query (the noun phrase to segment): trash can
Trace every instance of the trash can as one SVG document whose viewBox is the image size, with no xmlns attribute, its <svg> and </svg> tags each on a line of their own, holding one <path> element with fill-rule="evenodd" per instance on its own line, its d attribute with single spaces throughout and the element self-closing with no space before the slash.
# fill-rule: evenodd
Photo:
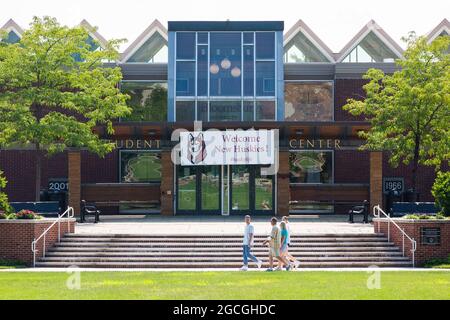
<svg viewBox="0 0 450 320">
<path fill-rule="evenodd" d="M 386 213 L 390 215 L 391 214 L 394 202 L 400 202 L 402 197 L 402 193 L 399 191 L 395 189 L 391 190 L 389 190 L 387 194 L 385 196 L 386 209 Z"/>
<path fill-rule="evenodd" d="M 46 201 L 59 201 L 60 213 L 62 213 L 66 210 L 67 206 L 67 192 L 65 191 L 49 191 L 48 194 L 48 200 Z"/>
</svg>

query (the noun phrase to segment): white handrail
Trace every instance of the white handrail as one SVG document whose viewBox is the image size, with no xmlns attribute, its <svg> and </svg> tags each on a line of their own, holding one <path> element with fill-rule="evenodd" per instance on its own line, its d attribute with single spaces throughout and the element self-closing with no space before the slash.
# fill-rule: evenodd
<svg viewBox="0 0 450 320">
<path fill-rule="evenodd" d="M 43 247 L 42 251 L 43 253 L 43 257 L 45 257 L 46 247 L 46 235 L 52 227 L 56 224 L 58 224 L 58 243 L 60 243 L 60 224 L 62 219 L 66 214 L 68 219 L 67 221 L 68 231 L 70 230 L 70 223 L 69 218 L 73 218 L 74 216 L 74 210 L 72 207 L 68 207 L 66 211 L 60 215 L 58 213 L 58 218 L 36 239 L 33 240 L 31 247 L 33 254 L 33 267 L 35 267 L 36 257 L 36 253 L 37 251 L 36 246 L 37 242 L 43 238 Z"/>
<path fill-rule="evenodd" d="M 383 211 L 379 205 L 373 207 L 373 214 L 375 218 L 380 218 L 380 213 L 381 213 L 387 218 L 388 224 L 388 241 L 390 241 L 390 226 L 391 222 L 398 230 L 399 229 L 402 234 L 402 248 L 403 258 L 405 255 L 405 237 L 412 242 L 411 243 L 411 251 L 412 255 L 413 269 L 415 266 L 415 252 L 417 248 L 417 242 L 406 233 L 390 216 Z M 380 223 L 378 223 L 378 233 L 380 233 Z"/>
</svg>

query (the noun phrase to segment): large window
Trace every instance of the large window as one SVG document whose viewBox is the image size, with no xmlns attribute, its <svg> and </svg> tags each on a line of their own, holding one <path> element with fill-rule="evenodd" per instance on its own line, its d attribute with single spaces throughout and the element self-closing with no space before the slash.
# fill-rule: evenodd
<svg viewBox="0 0 450 320">
<path fill-rule="evenodd" d="M 145 82 L 125 81 L 121 83 L 121 91 L 131 96 L 127 103 L 130 108 L 132 108 L 132 113 L 128 117 L 120 119 L 123 121 L 153 121 L 157 122 L 162 121 L 167 121 L 167 82 Z"/>
<path fill-rule="evenodd" d="M 276 77 L 277 73 L 276 54 L 276 32 L 242 32 L 176 32 L 175 73 L 175 121 L 239 121 L 276 120 Z"/>
<path fill-rule="evenodd" d="M 333 151 L 329 150 L 319 151 L 309 151 L 299 151 L 291 152 L 289 157 L 290 173 L 290 183 L 313 183 L 329 184 L 333 183 Z"/>
<path fill-rule="evenodd" d="M 123 183 L 136 183 L 161 182 L 161 155 L 159 152 L 139 151 L 126 151 L 124 150 L 120 152 L 120 181 Z"/>
<path fill-rule="evenodd" d="M 285 119 L 288 121 L 333 121 L 333 81 L 327 81 L 325 82 L 285 82 Z"/>
</svg>

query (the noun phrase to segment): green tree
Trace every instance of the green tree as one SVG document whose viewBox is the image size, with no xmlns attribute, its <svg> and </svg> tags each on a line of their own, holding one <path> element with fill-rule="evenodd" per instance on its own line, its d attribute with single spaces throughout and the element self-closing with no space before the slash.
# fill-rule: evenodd
<svg viewBox="0 0 450 320">
<path fill-rule="evenodd" d="M 89 41 L 89 31 L 82 27 L 71 28 L 61 25 L 53 18 L 48 17 L 40 18 L 35 17 L 19 43 L 15 44 L 3 44 L 0 48 L 0 143 L 4 145 L 23 145 L 32 146 L 36 149 L 36 199 L 39 199 L 41 179 L 41 161 L 43 155 L 51 155 L 69 148 L 83 148 L 102 156 L 113 150 L 115 144 L 104 141 L 92 131 L 97 125 L 105 126 L 108 135 L 113 133 L 112 120 L 131 113 L 126 104 L 127 95 L 121 93 L 117 84 L 123 79 L 119 67 L 105 67 L 104 62 L 116 60 L 119 56 L 118 47 L 122 40 L 110 40 L 104 48 L 96 50 Z"/>
<path fill-rule="evenodd" d="M 364 87 L 366 94 L 365 100 L 359 101 L 351 98 L 343 108 L 354 115 L 364 115 L 371 125 L 370 131 L 360 133 L 367 140 L 361 149 L 386 151 L 390 152 L 390 162 L 395 168 L 401 162 L 406 164 L 412 163 L 412 189 L 417 191 L 417 172 L 419 164 L 434 166 L 438 169 L 444 161 L 449 161 L 450 157 L 450 58 L 447 53 L 450 43 L 450 37 L 446 36 L 439 37 L 429 45 L 425 37 L 417 37 L 412 32 L 406 40 L 409 48 L 404 52 L 404 58 L 397 61 L 400 70 L 391 75 L 385 75 L 381 70 L 371 69 L 363 76 L 369 81 Z"/>
<path fill-rule="evenodd" d="M 3 192 L 3 190 L 6 186 L 7 182 L 4 176 L 2 171 L 0 171 L 0 212 L 2 211 L 6 213 L 8 213 L 12 210 L 10 210 L 10 206 L 8 200 L 8 198 L 5 192 Z"/>
</svg>

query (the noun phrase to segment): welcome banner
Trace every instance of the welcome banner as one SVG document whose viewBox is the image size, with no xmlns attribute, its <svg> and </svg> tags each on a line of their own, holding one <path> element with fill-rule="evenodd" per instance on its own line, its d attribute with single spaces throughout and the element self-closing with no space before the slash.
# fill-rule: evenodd
<svg viewBox="0 0 450 320">
<path fill-rule="evenodd" d="M 275 152 L 279 151 L 275 148 L 274 130 L 244 130 L 212 131 L 180 132 L 181 166 L 210 165 L 235 165 L 244 164 L 267 165 L 274 164 L 275 158 Z"/>
</svg>

